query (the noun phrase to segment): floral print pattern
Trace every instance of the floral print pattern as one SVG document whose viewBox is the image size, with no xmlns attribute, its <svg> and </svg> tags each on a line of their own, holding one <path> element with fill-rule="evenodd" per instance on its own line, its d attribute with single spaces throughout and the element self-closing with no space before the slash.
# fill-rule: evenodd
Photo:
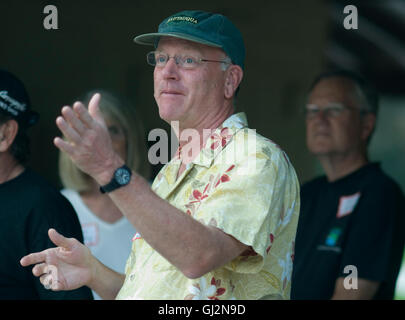
<svg viewBox="0 0 405 320">
<path fill-rule="evenodd" d="M 294 170 L 284 153 L 277 145 L 248 128 L 246 118 L 243 112 L 232 116 L 213 132 L 198 156 L 189 164 L 181 176 L 176 177 L 180 163 L 179 153 L 167 164 L 163 167 L 151 187 L 158 195 L 197 221 L 208 226 L 217 228 L 248 246 L 249 249 L 225 265 L 209 272 L 197 279 L 189 279 L 150 246 L 140 235 L 136 235 L 132 244 L 132 250 L 126 265 L 126 279 L 116 299 L 206 299 L 210 300 L 223 299 L 289 299 L 290 294 L 293 251 L 299 208 L 299 184 Z M 255 145 L 254 152 L 244 150 L 243 145 L 246 141 Z M 236 150 L 237 157 L 233 161 L 232 150 Z M 232 159 L 227 163 L 220 159 Z"/>
<path fill-rule="evenodd" d="M 274 241 L 274 235 L 271 233 L 269 237 L 270 239 L 270 245 L 267 247 L 266 252 L 268 254 L 271 248 L 272 244 Z"/>
<path fill-rule="evenodd" d="M 190 286 L 189 289 L 190 294 L 183 299 L 188 300 L 220 300 L 217 298 L 225 293 L 226 289 L 220 287 L 221 280 L 216 280 L 213 276 L 211 280 L 210 285 L 207 285 L 206 279 L 202 277 L 197 284 L 196 282 Z"/>
<path fill-rule="evenodd" d="M 213 150 L 217 149 L 219 146 L 224 147 L 230 139 L 233 136 L 228 132 L 230 131 L 229 128 L 225 127 L 220 130 L 219 135 L 218 133 L 214 133 L 211 137 L 212 141 L 213 141 L 210 147 Z"/>
<path fill-rule="evenodd" d="M 231 171 L 236 165 L 232 165 L 222 174 L 218 174 L 215 178 L 212 174 L 209 179 L 210 182 L 204 188 L 203 192 L 201 192 L 197 189 L 193 190 L 189 198 L 190 201 L 185 205 L 187 214 L 192 215 L 198 208 L 203 200 L 207 198 L 209 193 L 214 189 L 217 188 L 220 183 L 224 183 L 230 181 L 230 178 L 227 173 Z"/>
</svg>

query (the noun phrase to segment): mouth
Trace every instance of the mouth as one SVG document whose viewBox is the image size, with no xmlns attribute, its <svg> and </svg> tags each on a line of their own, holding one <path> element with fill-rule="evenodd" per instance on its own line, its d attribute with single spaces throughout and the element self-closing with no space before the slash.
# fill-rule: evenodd
<svg viewBox="0 0 405 320">
<path fill-rule="evenodd" d="M 162 92 L 161 90 L 161 95 L 172 96 L 174 96 L 185 95 L 181 92 L 169 90 L 163 90 Z"/>
<path fill-rule="evenodd" d="M 315 136 L 330 136 L 331 131 L 330 133 L 330 129 L 324 126 L 319 126 L 315 128 L 312 128 L 312 135 Z"/>
<path fill-rule="evenodd" d="M 317 133 L 316 131 L 314 135 L 329 135 L 329 132 L 323 131 L 317 131 Z"/>
<path fill-rule="evenodd" d="M 327 136 L 331 135 L 327 132 L 326 132 L 318 131 L 320 132 L 316 132 L 312 135 L 315 136 Z"/>
<path fill-rule="evenodd" d="M 330 139 L 331 135 L 330 137 L 330 134 L 323 132 L 318 132 L 312 135 L 313 139 L 322 139 L 320 140 L 326 139 Z"/>
</svg>

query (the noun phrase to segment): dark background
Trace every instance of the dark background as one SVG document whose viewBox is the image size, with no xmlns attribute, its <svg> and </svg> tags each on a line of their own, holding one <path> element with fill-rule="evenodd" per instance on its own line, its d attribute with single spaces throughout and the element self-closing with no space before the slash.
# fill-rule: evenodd
<svg viewBox="0 0 405 320">
<path fill-rule="evenodd" d="M 239 1 L 126 1 L 122 0 L 74 1 L 2 0 L 0 4 L 1 19 L 0 67 L 13 72 L 25 83 L 34 107 L 42 115 L 39 124 L 31 129 L 32 145 L 31 166 L 55 184 L 60 186 L 57 170 L 57 150 L 52 143 L 53 137 L 60 134 L 54 122 L 62 106 L 71 104 L 85 91 L 95 88 L 113 89 L 127 96 L 133 102 L 144 121 L 147 132 L 155 128 L 170 129 L 159 117 L 153 95 L 152 68 L 146 64 L 145 56 L 151 47 L 136 45 L 132 39 L 138 34 L 156 31 L 159 23 L 166 17 L 176 12 L 187 9 L 198 9 L 222 13 L 227 16 L 236 24 L 243 34 L 247 51 L 245 73 L 238 99 L 237 108 L 247 113 L 250 127 L 279 144 L 288 153 L 302 183 L 320 172 L 317 162 L 306 150 L 304 119 L 300 111 L 305 103 L 306 91 L 313 77 L 321 71 L 333 67 L 347 67 L 361 72 L 375 83 L 383 95 L 400 98 L 404 96 L 405 72 L 405 1 L 388 0 L 346 1 L 301 0 Z M 359 30 L 346 30 L 343 26 L 344 15 L 343 8 L 347 3 L 356 5 L 359 15 Z M 46 16 L 42 11 L 47 4 L 55 5 L 58 10 L 58 30 L 46 30 L 42 24 Z"/>
</svg>

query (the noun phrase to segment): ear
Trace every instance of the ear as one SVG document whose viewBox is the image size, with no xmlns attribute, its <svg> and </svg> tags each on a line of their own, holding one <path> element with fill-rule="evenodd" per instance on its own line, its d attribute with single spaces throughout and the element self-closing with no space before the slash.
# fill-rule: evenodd
<svg viewBox="0 0 405 320">
<path fill-rule="evenodd" d="M 369 137 L 372 133 L 375 127 L 376 121 L 376 115 L 373 113 L 368 113 L 363 116 L 362 123 L 363 123 L 362 128 L 361 136 L 364 141 L 367 141 Z"/>
<path fill-rule="evenodd" d="M 0 152 L 3 152 L 7 151 L 12 144 L 17 134 L 19 127 L 17 121 L 13 120 L 9 120 L 0 126 Z"/>
<path fill-rule="evenodd" d="M 230 65 L 226 71 L 226 76 L 225 81 L 224 92 L 225 98 L 230 99 L 233 97 L 243 77 L 243 71 L 240 66 L 236 65 Z"/>
</svg>

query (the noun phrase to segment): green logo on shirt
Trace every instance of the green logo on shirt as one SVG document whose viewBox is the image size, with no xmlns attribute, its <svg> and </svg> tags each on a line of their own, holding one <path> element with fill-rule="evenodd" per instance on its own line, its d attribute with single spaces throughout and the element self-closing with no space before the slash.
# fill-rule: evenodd
<svg viewBox="0 0 405 320">
<path fill-rule="evenodd" d="M 326 239 L 325 244 L 328 246 L 335 246 L 341 234 L 341 229 L 339 228 L 332 228 L 329 233 Z"/>
</svg>

